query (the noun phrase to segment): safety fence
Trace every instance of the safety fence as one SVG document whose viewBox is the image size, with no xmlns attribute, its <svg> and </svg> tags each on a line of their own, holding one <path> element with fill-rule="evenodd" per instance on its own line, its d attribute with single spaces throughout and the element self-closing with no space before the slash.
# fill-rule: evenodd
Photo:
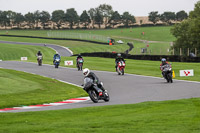
<svg viewBox="0 0 200 133">
<path fill-rule="evenodd" d="M 53 38 L 64 38 L 68 39 L 66 38 L 74 39 L 89 40 L 95 40 L 93 41 L 97 40 L 95 41 L 106 42 L 104 43 L 108 42 L 109 37 L 104 36 L 100 35 L 91 34 L 85 33 L 77 33 L 67 32 L 61 31 L 63 32 L 55 31 L 48 31 L 47 34 L 48 37 Z"/>
<path fill-rule="evenodd" d="M 109 44 L 105 42 L 101 42 L 92 40 L 84 40 L 80 39 L 66 38 L 54 38 L 44 37 L 30 36 L 15 35 L 4 35 L 0 34 L 0 36 L 15 37 L 31 38 L 33 38 L 45 39 L 58 40 L 63 40 L 78 41 L 86 42 L 100 44 L 108 45 Z"/>
</svg>

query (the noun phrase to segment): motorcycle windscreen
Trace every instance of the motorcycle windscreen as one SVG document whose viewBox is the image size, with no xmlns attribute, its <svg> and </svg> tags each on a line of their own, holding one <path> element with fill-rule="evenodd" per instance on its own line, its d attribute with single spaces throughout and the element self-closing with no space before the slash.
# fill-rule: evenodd
<svg viewBox="0 0 200 133">
<path fill-rule="evenodd" d="M 90 78 L 86 77 L 85 79 L 84 77 L 84 88 L 90 88 L 92 86 L 93 82 L 94 81 Z"/>
</svg>

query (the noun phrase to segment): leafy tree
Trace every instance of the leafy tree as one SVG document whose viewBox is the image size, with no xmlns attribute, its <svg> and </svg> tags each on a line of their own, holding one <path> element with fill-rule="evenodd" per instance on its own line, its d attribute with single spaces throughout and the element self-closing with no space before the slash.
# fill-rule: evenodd
<svg viewBox="0 0 200 133">
<path fill-rule="evenodd" d="M 74 8 L 69 8 L 71 9 L 67 9 L 65 16 L 65 21 L 66 21 L 70 23 L 70 29 L 72 29 L 74 25 L 78 23 L 79 21 L 79 17 L 77 13 Z"/>
<path fill-rule="evenodd" d="M 18 28 L 20 27 L 21 23 L 25 21 L 25 20 L 24 16 L 20 13 L 16 13 L 16 15 L 14 19 L 14 24 L 16 24 Z"/>
<path fill-rule="evenodd" d="M 37 28 L 38 26 L 38 24 L 40 20 L 40 11 L 38 10 L 33 13 L 34 18 L 34 22 Z"/>
<path fill-rule="evenodd" d="M 61 25 L 64 21 L 65 14 L 63 10 L 56 10 L 52 12 L 52 19 L 51 20 L 57 24 L 58 29 L 60 29 Z"/>
<path fill-rule="evenodd" d="M 200 37 L 199 39 L 200 31 L 200 1 L 199 1 L 195 4 L 195 8 L 193 12 L 192 10 L 189 15 L 189 18 L 183 21 L 179 24 L 177 24 L 173 27 L 171 31 L 172 33 L 176 38 L 175 45 L 173 46 L 175 49 L 178 48 L 190 48 L 193 52 L 196 47 L 199 51 L 200 49 Z"/>
<path fill-rule="evenodd" d="M 183 20 L 188 18 L 188 14 L 184 11 L 180 11 L 176 13 L 176 20 L 180 21 L 184 21 Z"/>
<path fill-rule="evenodd" d="M 200 16 L 200 1 L 198 1 L 195 5 L 195 6 L 194 10 L 189 13 L 189 18 L 194 19 L 199 18 Z"/>
<path fill-rule="evenodd" d="M 2 21 L 3 17 L 3 11 L 0 10 L 0 24 L 2 27 L 3 23 L 3 19 Z"/>
<path fill-rule="evenodd" d="M 51 16 L 50 16 L 49 12 L 45 11 L 42 11 L 40 14 L 40 22 L 41 22 L 43 26 L 43 30 L 45 27 L 45 23 L 47 23 L 49 21 Z"/>
<path fill-rule="evenodd" d="M 103 24 L 103 16 L 99 9 L 97 8 L 96 7 L 96 12 L 95 16 L 94 20 L 95 18 L 95 23 L 98 24 L 100 30 L 101 26 L 102 22 Z"/>
<path fill-rule="evenodd" d="M 136 22 L 135 17 L 128 12 L 124 12 L 122 16 L 122 20 L 124 25 L 127 27 L 130 26 L 128 25 Z"/>
<path fill-rule="evenodd" d="M 6 11 L 4 11 L 5 15 L 5 20 L 4 18 L 6 25 L 13 27 L 11 26 L 13 26 L 13 22 L 16 15 L 16 12 L 14 12 L 10 10 Z"/>
<path fill-rule="evenodd" d="M 0 11 L 0 22 L 2 26 L 5 26 L 5 30 L 8 22 L 10 23 L 10 22 L 7 16 L 7 12 L 5 11 Z"/>
<path fill-rule="evenodd" d="M 25 13 L 25 19 L 28 24 L 30 28 L 33 28 L 33 24 L 35 23 L 34 14 L 30 12 L 29 11 L 26 15 Z"/>
<path fill-rule="evenodd" d="M 170 22 L 174 20 L 175 20 L 176 16 L 174 12 L 163 12 L 165 13 L 161 14 L 160 20 L 168 24 L 172 23 Z"/>
<path fill-rule="evenodd" d="M 94 28 L 95 19 L 96 11 L 94 8 L 91 8 L 88 12 L 90 19 L 92 23 L 92 27 Z"/>
<path fill-rule="evenodd" d="M 149 21 L 153 22 L 154 26 L 160 19 L 160 14 L 159 16 L 158 11 L 152 11 L 154 12 L 150 12 L 148 18 L 149 16 Z"/>
<path fill-rule="evenodd" d="M 121 23 L 121 15 L 117 12 L 119 11 L 114 11 L 116 12 L 113 12 L 111 17 L 109 21 L 113 26 L 114 29 L 114 26 L 120 23 Z"/>
<path fill-rule="evenodd" d="M 84 23 L 86 29 L 89 24 L 90 22 L 91 24 L 91 21 L 89 15 L 88 15 L 86 10 L 84 10 L 80 17 L 80 22 Z"/>
<path fill-rule="evenodd" d="M 102 15 L 105 20 L 104 22 L 105 26 L 106 28 L 108 23 L 109 23 L 109 19 L 110 19 L 113 13 L 113 10 L 111 5 L 103 4 L 98 7 L 98 8 Z"/>
</svg>

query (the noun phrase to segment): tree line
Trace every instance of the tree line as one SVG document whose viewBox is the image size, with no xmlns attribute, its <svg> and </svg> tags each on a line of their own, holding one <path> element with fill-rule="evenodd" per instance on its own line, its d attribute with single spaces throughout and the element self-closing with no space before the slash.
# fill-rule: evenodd
<svg viewBox="0 0 200 133">
<path fill-rule="evenodd" d="M 198 1 L 195 5 L 195 6 L 194 10 L 189 13 L 189 15 L 188 19 L 185 20 L 180 23 L 175 25 L 171 30 L 171 33 L 177 38 L 174 45 L 173 46 L 174 49 L 178 51 L 181 47 L 182 51 L 186 51 L 182 54 L 184 55 L 187 55 L 187 53 L 195 53 L 196 56 L 199 56 L 200 54 L 200 1 Z"/>
<path fill-rule="evenodd" d="M 121 24 L 125 27 L 128 27 L 136 23 L 136 20 L 134 16 L 128 12 L 123 12 L 125 13 L 121 14 L 117 11 L 114 11 L 111 5 L 104 4 L 100 4 L 97 8 L 92 8 L 87 11 L 85 10 L 82 12 L 80 16 L 76 13 L 78 12 L 73 8 L 67 9 L 66 11 L 60 10 L 56 10 L 51 13 L 53 14 L 51 14 L 47 11 L 40 11 L 38 10 L 34 12 L 28 12 L 27 14 L 23 15 L 23 14 L 11 11 L 1 11 L 0 9 L 0 26 L 5 28 L 9 26 L 10 27 L 17 26 L 17 28 L 21 28 L 24 23 L 29 26 L 30 29 L 37 29 L 40 23 L 44 30 L 46 28 L 45 27 L 49 25 L 49 22 L 54 22 L 55 24 L 53 27 L 60 29 L 64 23 L 68 23 L 71 30 L 75 26 L 79 27 L 80 25 L 84 25 L 84 28 L 94 28 L 96 27 L 93 25 L 98 25 L 99 29 L 103 24 L 105 28 L 113 28 L 117 25 Z M 165 12 L 159 16 L 158 12 L 153 12 L 149 13 L 149 20 L 155 24 L 160 20 L 161 21 L 170 24 L 171 21 L 174 20 L 182 21 L 183 19 L 187 18 L 187 14 L 185 11 L 181 11 L 177 13 L 171 12 Z M 89 25 L 92 25 L 92 27 L 89 27 Z"/>
<path fill-rule="evenodd" d="M 174 21 L 183 21 L 183 20 L 188 18 L 188 14 L 183 10 L 176 13 L 174 12 L 168 12 L 170 11 L 166 12 L 162 13 L 164 14 L 159 14 L 158 11 L 156 11 L 150 12 L 148 18 L 149 16 L 149 21 L 153 22 L 154 25 L 158 23 L 157 22 L 161 21 L 167 24 L 170 24 Z"/>
</svg>

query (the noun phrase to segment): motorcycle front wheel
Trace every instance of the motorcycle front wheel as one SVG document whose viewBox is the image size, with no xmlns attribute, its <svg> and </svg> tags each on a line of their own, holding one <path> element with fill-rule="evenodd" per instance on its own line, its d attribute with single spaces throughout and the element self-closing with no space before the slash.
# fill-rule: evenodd
<svg viewBox="0 0 200 133">
<path fill-rule="evenodd" d="M 55 68 L 58 68 L 58 65 L 56 63 Z"/>
<path fill-rule="evenodd" d="M 169 82 L 173 83 L 172 76 L 171 72 L 170 74 L 169 72 L 168 77 Z"/>
<path fill-rule="evenodd" d="M 89 96 L 94 103 L 98 103 L 99 97 L 96 92 L 95 90 L 89 90 L 88 92 Z"/>
<path fill-rule="evenodd" d="M 42 61 L 40 59 L 38 62 L 39 67 L 40 66 L 42 65 Z"/>
<path fill-rule="evenodd" d="M 121 71 L 122 75 L 124 75 L 124 68 L 122 68 Z"/>
<path fill-rule="evenodd" d="M 108 92 L 104 92 L 104 101 L 107 102 L 111 99 L 110 98 Z"/>
</svg>

